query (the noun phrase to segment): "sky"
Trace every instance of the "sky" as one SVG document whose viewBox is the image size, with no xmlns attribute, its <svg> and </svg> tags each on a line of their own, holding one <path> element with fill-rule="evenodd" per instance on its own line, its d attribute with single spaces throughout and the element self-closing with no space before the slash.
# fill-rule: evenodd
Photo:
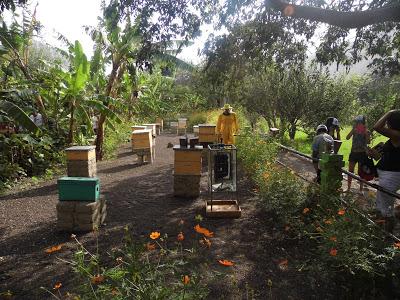
<svg viewBox="0 0 400 300">
<path fill-rule="evenodd" d="M 72 42 L 76 40 L 80 41 L 86 54 L 90 57 L 93 52 L 93 43 L 90 38 L 85 32 L 83 28 L 84 25 L 97 26 L 97 17 L 101 15 L 101 0 L 38 0 L 38 4 L 36 16 L 44 27 L 40 33 L 44 41 L 55 46 L 63 46 L 57 39 L 57 33 L 60 33 L 68 38 Z M 209 34 L 212 30 L 211 26 L 202 26 L 203 35 L 195 40 L 193 45 L 184 49 L 178 57 L 195 64 L 199 63 L 201 59 L 197 54 L 202 48 Z M 33 8 L 37 1 L 32 1 Z"/>
</svg>

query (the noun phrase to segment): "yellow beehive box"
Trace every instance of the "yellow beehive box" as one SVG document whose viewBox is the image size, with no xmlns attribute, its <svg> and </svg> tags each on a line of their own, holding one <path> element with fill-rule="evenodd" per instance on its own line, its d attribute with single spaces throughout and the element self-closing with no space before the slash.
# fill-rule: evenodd
<svg viewBox="0 0 400 300">
<path fill-rule="evenodd" d="M 216 130 L 216 125 L 208 124 L 199 124 L 199 135 L 206 135 L 215 134 Z"/>
<path fill-rule="evenodd" d="M 147 127 L 142 125 L 133 125 L 135 126 L 131 126 L 131 130 L 133 131 L 138 130 L 143 130 L 147 129 Z"/>
<path fill-rule="evenodd" d="M 147 149 L 152 147 L 152 130 L 146 129 L 144 130 L 136 130 L 132 132 L 131 136 L 132 148 L 135 149 Z"/>
<path fill-rule="evenodd" d="M 69 148 L 65 149 L 67 158 L 67 160 L 71 161 L 75 160 L 84 161 L 89 161 L 96 158 L 95 150 L 95 146 L 74 146 Z"/>
<path fill-rule="evenodd" d="M 156 125 L 158 124 L 152 123 L 147 123 L 149 124 L 144 124 L 142 125 L 147 127 L 146 128 L 151 130 L 152 131 L 152 135 L 155 136 L 156 136 L 157 132 L 156 129 Z"/>
<path fill-rule="evenodd" d="M 174 175 L 201 175 L 202 160 L 202 154 L 203 146 L 197 146 L 194 148 L 188 148 L 178 146 L 174 146 Z"/>
</svg>

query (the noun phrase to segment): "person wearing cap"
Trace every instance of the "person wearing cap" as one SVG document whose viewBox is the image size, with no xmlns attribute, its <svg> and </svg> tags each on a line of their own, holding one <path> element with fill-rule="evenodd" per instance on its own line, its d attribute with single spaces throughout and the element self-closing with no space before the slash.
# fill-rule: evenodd
<svg viewBox="0 0 400 300">
<path fill-rule="evenodd" d="M 352 146 L 349 157 L 349 172 L 354 173 L 355 167 L 357 163 L 360 170 L 360 166 L 368 159 L 367 151 L 368 149 L 368 145 L 370 142 L 370 134 L 366 126 L 366 117 L 361 115 L 356 117 L 353 123 L 353 128 L 346 137 L 347 141 L 352 137 Z M 347 191 L 350 191 L 352 181 L 352 177 L 348 176 L 348 184 Z M 363 188 L 363 184 L 364 183 L 360 182 L 360 192 L 362 193 Z"/>
<path fill-rule="evenodd" d="M 225 144 L 234 144 L 234 134 L 236 134 L 238 130 L 237 118 L 235 113 L 233 111 L 232 113 L 232 108 L 229 104 L 225 104 L 223 108 L 223 112 L 219 117 L 217 123 L 217 128 L 216 128 L 219 141 L 222 139 L 222 143 Z"/>
<path fill-rule="evenodd" d="M 329 135 L 335 140 L 340 140 L 340 131 L 339 122 L 337 118 L 333 117 L 329 117 L 326 121 L 325 125 L 326 125 L 328 132 Z"/>
<path fill-rule="evenodd" d="M 319 167 L 319 163 L 318 161 L 321 157 L 323 153 L 331 153 L 333 150 L 334 141 L 332 137 L 328 134 L 328 130 L 326 125 L 322 124 L 319 124 L 316 130 L 316 135 L 313 140 L 312 147 L 312 157 L 314 161 L 313 164 L 317 174 L 316 180 L 317 184 L 321 182 L 321 171 Z"/>
</svg>

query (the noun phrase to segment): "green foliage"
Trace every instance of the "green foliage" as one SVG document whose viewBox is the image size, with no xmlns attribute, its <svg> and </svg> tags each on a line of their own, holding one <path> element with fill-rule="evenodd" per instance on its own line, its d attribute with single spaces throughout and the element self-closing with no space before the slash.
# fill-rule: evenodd
<svg viewBox="0 0 400 300">
<path fill-rule="evenodd" d="M 205 112 L 195 112 L 188 116 L 187 126 L 190 130 L 194 128 L 192 127 L 195 125 L 202 124 L 206 124 L 207 122 L 207 113 Z"/>
<path fill-rule="evenodd" d="M 259 196 L 261 206 L 274 215 L 276 227 L 284 228 L 290 238 L 298 239 L 307 242 L 306 264 L 302 261 L 291 263 L 298 264 L 300 269 L 315 273 L 321 278 L 332 283 L 337 290 L 338 295 L 345 295 L 358 298 L 369 297 L 386 297 L 388 282 L 399 280 L 400 273 L 398 267 L 400 260 L 400 249 L 391 242 L 387 241 L 381 230 L 360 215 L 350 195 L 342 199 L 338 197 L 320 194 L 318 186 L 310 185 L 295 176 L 293 172 L 273 163 L 276 153 L 276 146 L 268 141 L 264 141 L 256 135 L 247 135 L 240 138 L 238 142 L 239 151 L 238 156 L 256 185 L 256 192 Z"/>
<path fill-rule="evenodd" d="M 130 233 L 128 228 L 126 228 L 123 248 L 113 248 L 109 258 L 103 258 L 98 254 L 92 254 L 75 238 L 78 246 L 71 263 L 80 283 L 76 291 L 82 299 L 202 299 L 206 298 L 208 291 L 203 282 L 204 278 L 200 277 L 191 263 L 192 249 L 183 249 L 181 242 L 177 242 L 168 249 L 166 244 L 173 245 L 166 235 L 155 240 L 150 240 L 146 245 Z M 184 283 L 184 276 L 188 276 L 186 283 Z M 155 247 L 152 251 L 150 247 Z M 108 259 L 109 263 L 105 263 Z"/>
</svg>

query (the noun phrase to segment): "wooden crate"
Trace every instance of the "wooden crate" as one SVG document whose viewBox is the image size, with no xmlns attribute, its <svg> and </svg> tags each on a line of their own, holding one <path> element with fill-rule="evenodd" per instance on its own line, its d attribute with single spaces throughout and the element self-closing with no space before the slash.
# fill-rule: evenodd
<svg viewBox="0 0 400 300">
<path fill-rule="evenodd" d="M 152 146 L 152 131 L 148 129 L 144 129 L 146 130 L 137 130 L 133 132 L 132 131 L 131 137 L 132 149 L 142 149 L 151 148 Z"/>
<path fill-rule="evenodd" d="M 174 146 L 174 174 L 179 175 L 201 175 L 202 147 L 197 146 L 196 148 L 186 148 L 178 146 Z"/>
<path fill-rule="evenodd" d="M 76 146 L 65 149 L 67 158 L 67 160 L 73 160 L 88 161 L 96 158 L 95 147 L 96 146 Z"/>
<path fill-rule="evenodd" d="M 241 209 L 236 200 L 213 200 L 211 206 L 211 201 L 207 201 L 206 208 L 206 216 L 212 218 L 240 218 L 241 216 Z"/>
</svg>

